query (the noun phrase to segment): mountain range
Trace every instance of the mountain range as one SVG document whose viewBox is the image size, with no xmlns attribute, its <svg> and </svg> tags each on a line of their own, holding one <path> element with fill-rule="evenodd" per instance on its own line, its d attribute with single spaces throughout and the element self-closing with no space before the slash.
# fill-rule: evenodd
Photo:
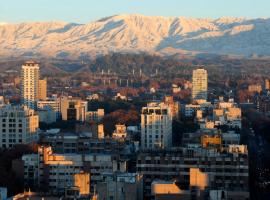
<svg viewBox="0 0 270 200">
<path fill-rule="evenodd" d="M 118 15 L 105 18 L 85 24 L 81 24 L 61 22 L 33 22 L 16 24 L 0 23 L 0 57 L 16 57 L 20 56 L 33 57 L 76 58 L 89 58 L 110 53 L 145 53 L 161 55 L 172 55 L 176 54 L 183 55 L 213 54 L 224 55 L 235 55 L 248 56 L 252 55 L 265 56 L 270 56 L 270 18 L 259 18 L 255 19 L 237 18 L 227 18 L 211 19 L 180 17 L 170 17 L 146 16 L 135 14 L 129 15 Z"/>
</svg>

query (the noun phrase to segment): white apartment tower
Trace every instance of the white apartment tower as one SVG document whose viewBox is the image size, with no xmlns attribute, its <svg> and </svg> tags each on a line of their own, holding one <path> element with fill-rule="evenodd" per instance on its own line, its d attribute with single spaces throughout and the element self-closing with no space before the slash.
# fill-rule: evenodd
<svg viewBox="0 0 270 200">
<path fill-rule="evenodd" d="M 141 148 L 143 149 L 166 148 L 170 148 L 172 145 L 172 116 L 171 111 L 169 106 L 163 103 L 149 103 L 147 106 L 142 108 L 141 119 Z"/>
<path fill-rule="evenodd" d="M 31 61 L 27 61 L 26 63 L 22 65 L 21 72 L 21 102 L 25 105 L 32 109 L 35 109 L 36 107 L 36 101 L 38 100 L 39 94 L 39 81 L 40 75 L 39 64 L 35 62 Z"/>
<path fill-rule="evenodd" d="M 192 99 L 195 100 L 202 99 L 207 100 L 208 82 L 208 78 L 207 71 L 204 69 L 195 69 L 197 70 L 193 70 L 192 81 Z"/>
<path fill-rule="evenodd" d="M 38 140 L 38 136 L 39 120 L 38 115 L 36 115 L 33 109 L 30 109 L 26 106 L 15 106 L 7 105 L 0 109 L 0 148 L 8 148 L 12 147 L 17 144 L 28 144 Z"/>
</svg>

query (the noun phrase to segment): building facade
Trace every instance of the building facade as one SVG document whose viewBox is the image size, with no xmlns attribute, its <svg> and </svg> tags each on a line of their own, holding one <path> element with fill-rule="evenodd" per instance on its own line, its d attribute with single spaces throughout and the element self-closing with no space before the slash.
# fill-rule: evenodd
<svg viewBox="0 0 270 200">
<path fill-rule="evenodd" d="M 0 109 L 0 147 L 4 148 L 8 148 L 12 147 L 17 144 L 28 144 L 37 141 L 38 137 L 39 119 L 38 115 L 36 115 L 33 109 L 29 109 L 28 107 L 24 106 L 14 106 L 8 105 Z"/>
<path fill-rule="evenodd" d="M 198 70 L 193 70 L 192 79 L 192 99 L 195 100 L 202 99 L 207 100 L 208 82 L 208 78 L 207 71 L 203 69 L 196 69 Z"/>
<path fill-rule="evenodd" d="M 172 145 L 172 116 L 171 111 L 169 106 L 164 104 L 165 103 L 151 103 L 146 106 L 142 108 L 141 119 L 141 147 L 142 149 L 165 148 L 170 148 Z"/>
<path fill-rule="evenodd" d="M 67 121 L 80 121 L 84 122 L 86 119 L 86 114 L 88 110 L 88 105 L 87 101 L 83 101 L 79 98 L 72 97 L 68 96 L 62 96 L 60 105 L 61 111 L 62 120 Z"/>
<path fill-rule="evenodd" d="M 21 102 L 25 105 L 32 109 L 35 109 L 36 107 L 36 101 L 38 100 L 39 96 L 39 83 L 40 73 L 39 64 L 35 62 L 31 61 L 29 61 L 22 65 L 21 72 Z"/>
<path fill-rule="evenodd" d="M 209 175 L 209 189 L 224 189 L 230 191 L 238 191 L 249 193 L 249 171 L 247 147 L 243 145 L 231 145 L 227 148 L 221 149 L 223 150 L 198 148 L 199 147 L 191 148 L 182 148 L 172 149 L 169 151 L 143 151 L 138 154 L 137 159 L 137 173 L 141 173 L 143 175 L 144 183 L 144 199 L 150 199 L 151 193 L 151 183 L 155 180 L 175 181 L 185 190 L 189 189 L 190 183 L 190 168 L 198 168 L 200 171 Z"/>
<path fill-rule="evenodd" d="M 47 79 L 42 79 L 44 80 L 39 80 L 38 93 L 38 99 L 41 100 L 46 100 L 47 98 Z"/>
</svg>

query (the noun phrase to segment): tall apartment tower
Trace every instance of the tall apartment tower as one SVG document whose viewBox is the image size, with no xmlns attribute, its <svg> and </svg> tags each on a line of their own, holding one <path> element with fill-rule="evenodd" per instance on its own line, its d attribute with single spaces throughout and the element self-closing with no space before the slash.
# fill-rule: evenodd
<svg viewBox="0 0 270 200">
<path fill-rule="evenodd" d="M 172 116 L 171 111 L 169 106 L 163 103 L 151 103 L 147 105 L 147 107 L 142 107 L 141 122 L 141 148 L 144 149 L 164 148 L 166 149 L 171 147 L 172 145 Z"/>
<path fill-rule="evenodd" d="M 36 101 L 38 100 L 39 96 L 39 79 L 40 75 L 39 64 L 35 62 L 31 61 L 27 61 L 26 63 L 22 65 L 21 72 L 21 102 L 25 105 L 32 109 L 35 109 L 36 107 Z"/>
<path fill-rule="evenodd" d="M 195 69 L 197 70 L 193 70 L 192 81 L 192 99 L 195 100 L 202 99 L 207 100 L 208 82 L 208 78 L 207 71 L 204 69 Z"/>
</svg>

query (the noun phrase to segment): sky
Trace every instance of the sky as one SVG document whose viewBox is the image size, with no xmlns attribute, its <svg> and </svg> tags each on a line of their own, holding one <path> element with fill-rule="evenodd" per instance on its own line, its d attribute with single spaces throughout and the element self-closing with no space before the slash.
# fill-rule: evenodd
<svg viewBox="0 0 270 200">
<path fill-rule="evenodd" d="M 97 20 L 104 17 L 120 14 L 139 14 L 153 16 L 180 16 L 204 18 L 235 17 L 257 18 L 260 17 L 270 17 L 270 0 L 0 0 L 0 22 L 15 23 L 35 21 L 61 21 L 79 23 L 86 23 Z"/>
</svg>

